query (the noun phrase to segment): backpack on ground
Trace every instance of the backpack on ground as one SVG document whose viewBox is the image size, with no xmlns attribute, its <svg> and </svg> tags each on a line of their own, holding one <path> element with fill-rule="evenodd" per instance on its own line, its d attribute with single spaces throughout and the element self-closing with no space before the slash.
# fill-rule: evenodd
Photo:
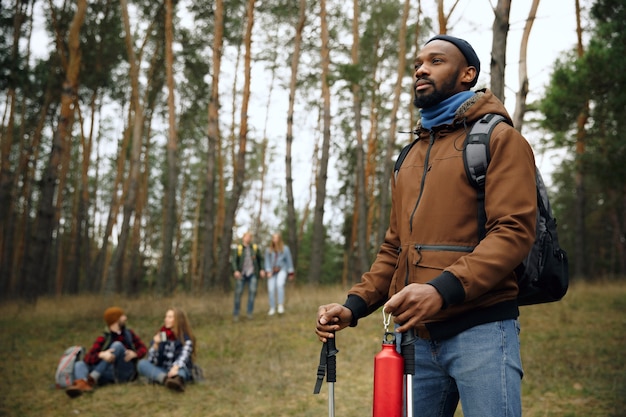
<svg viewBox="0 0 626 417">
<path fill-rule="evenodd" d="M 57 388 L 66 388 L 70 386 L 74 383 L 74 364 L 84 358 L 85 354 L 85 349 L 81 346 L 71 346 L 65 350 L 58 363 L 55 375 L 55 383 Z"/>
<path fill-rule="evenodd" d="M 568 258 L 566 253 L 560 246 L 558 240 L 556 219 L 553 217 L 546 188 L 540 173 L 536 167 L 537 212 L 535 241 L 528 255 L 515 270 L 519 285 L 518 305 L 530 305 L 557 301 L 563 298 L 567 291 L 569 282 Z M 471 128 L 466 137 L 463 150 L 463 159 L 468 180 L 477 190 L 479 233 L 480 240 L 486 236 L 485 190 L 485 182 L 487 170 L 490 159 L 489 143 L 491 134 L 495 126 L 499 123 L 506 120 L 503 116 L 494 114 L 487 114 L 475 123 Z M 395 164 L 394 173 L 396 175 L 403 161 L 415 141 L 403 148 Z"/>
</svg>

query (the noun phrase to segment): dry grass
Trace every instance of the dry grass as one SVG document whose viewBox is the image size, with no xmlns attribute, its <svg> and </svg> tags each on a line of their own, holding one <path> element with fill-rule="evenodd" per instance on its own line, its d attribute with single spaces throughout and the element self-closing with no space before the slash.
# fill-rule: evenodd
<svg viewBox="0 0 626 417">
<path fill-rule="evenodd" d="M 313 332 L 317 305 L 332 301 L 343 301 L 345 291 L 337 287 L 312 288 L 289 284 L 287 312 L 283 317 L 266 317 L 267 297 L 264 290 L 258 295 L 256 317 L 250 321 L 231 323 L 232 293 L 166 298 L 143 297 L 139 299 L 80 297 L 40 300 L 34 308 L 11 303 L 0 305 L 0 325 L 3 331 L 0 341 L 0 416 L 136 416 L 286 416 L 323 416 L 328 414 L 327 384 L 319 395 L 313 395 L 320 347 Z M 626 284 L 575 285 L 564 301 L 549 305 L 526 307 L 522 310 L 522 354 L 526 373 L 523 384 L 524 415 L 529 417 L 566 416 L 622 416 L 626 414 Z M 203 367 L 206 380 L 189 386 L 184 394 L 173 393 L 162 387 L 139 382 L 96 389 L 95 393 L 71 400 L 53 385 L 54 367 L 64 347 L 74 344 L 90 345 L 101 328 L 101 312 L 112 303 L 127 309 L 130 326 L 145 340 L 149 340 L 169 306 L 180 306 L 188 312 L 198 338 L 198 362 Z M 351 417 L 371 415 L 372 365 L 374 356 L 380 349 L 383 319 L 376 315 L 360 322 L 359 328 L 338 333 L 337 381 L 335 385 L 336 415 Z"/>
</svg>

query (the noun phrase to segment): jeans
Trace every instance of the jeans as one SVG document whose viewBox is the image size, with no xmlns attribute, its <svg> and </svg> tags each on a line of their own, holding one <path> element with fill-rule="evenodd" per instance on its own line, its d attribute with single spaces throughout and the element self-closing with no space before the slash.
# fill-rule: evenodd
<svg viewBox="0 0 626 417">
<path fill-rule="evenodd" d="M 126 348 L 121 342 L 117 341 L 110 346 L 115 356 L 114 362 L 110 363 L 103 360 L 99 361 L 96 365 L 90 366 L 82 361 L 75 362 L 74 369 L 75 379 L 82 379 L 86 380 L 91 373 L 100 385 L 104 385 L 108 383 L 113 383 L 128 382 L 136 378 L 136 374 L 135 361 L 126 362 L 124 359 Z"/>
<path fill-rule="evenodd" d="M 282 268 L 278 273 L 274 274 L 267 279 L 267 284 L 269 301 L 269 305 L 272 310 L 276 307 L 276 295 L 278 299 L 278 305 L 284 305 L 285 293 L 285 285 L 288 273 Z"/>
<path fill-rule="evenodd" d="M 241 300 L 245 285 L 248 285 L 248 293 L 247 314 L 250 315 L 253 313 L 255 300 L 257 289 L 257 278 L 256 273 L 248 276 L 242 275 L 240 279 L 236 281 L 233 316 L 239 316 Z"/>
<path fill-rule="evenodd" d="M 415 338 L 415 351 L 416 365 L 413 380 L 413 405 L 414 417 L 453 417 L 460 398 L 464 417 L 521 417 L 521 382 L 523 375 L 520 352 L 519 335 L 519 322 L 515 320 L 506 320 L 475 326 L 449 339 L 437 341 Z"/>
<path fill-rule="evenodd" d="M 146 359 L 143 359 L 138 362 L 138 370 L 139 374 L 147 378 L 152 382 L 156 382 L 163 383 L 169 369 L 166 369 L 158 366 Z M 178 374 L 183 380 L 188 381 L 192 378 L 187 368 L 182 367 L 178 369 Z"/>
</svg>

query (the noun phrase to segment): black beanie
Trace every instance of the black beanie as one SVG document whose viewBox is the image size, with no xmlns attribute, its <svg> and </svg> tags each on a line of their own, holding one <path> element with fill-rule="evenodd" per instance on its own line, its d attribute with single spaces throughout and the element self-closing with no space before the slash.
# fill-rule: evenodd
<svg viewBox="0 0 626 417">
<path fill-rule="evenodd" d="M 477 72 L 474 80 L 470 84 L 470 88 L 476 85 L 480 71 L 480 61 L 476 53 L 471 45 L 466 41 L 462 39 L 448 35 L 436 35 L 427 41 L 426 44 L 427 44 L 435 40 L 441 40 L 449 42 L 455 45 L 461 52 L 464 56 L 469 66 L 475 67 Z"/>
</svg>

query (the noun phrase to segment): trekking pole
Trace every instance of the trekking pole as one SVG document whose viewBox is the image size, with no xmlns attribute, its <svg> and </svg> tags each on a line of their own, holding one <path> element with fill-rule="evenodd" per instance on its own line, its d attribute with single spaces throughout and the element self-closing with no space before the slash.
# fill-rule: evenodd
<svg viewBox="0 0 626 417">
<path fill-rule="evenodd" d="M 406 417 L 413 417 L 413 376 L 415 373 L 415 347 L 414 342 L 416 337 L 414 329 L 410 329 L 402 334 L 401 343 L 401 353 L 404 359 L 405 388 L 406 402 Z"/>
<path fill-rule="evenodd" d="M 328 338 L 327 342 L 323 343 L 320 355 L 320 361 L 318 367 L 316 383 L 313 394 L 319 394 L 324 377 L 325 375 L 328 385 L 329 394 L 328 399 L 328 403 L 329 417 L 334 417 L 334 384 L 336 381 L 336 355 L 338 351 L 336 347 L 334 338 Z"/>
</svg>

